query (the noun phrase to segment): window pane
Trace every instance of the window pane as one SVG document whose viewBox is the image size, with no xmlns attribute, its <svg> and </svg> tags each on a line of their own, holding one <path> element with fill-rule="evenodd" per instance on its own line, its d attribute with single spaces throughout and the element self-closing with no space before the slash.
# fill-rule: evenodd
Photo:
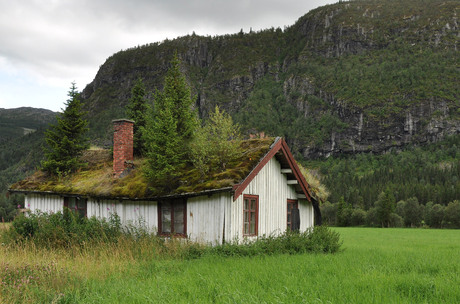
<svg viewBox="0 0 460 304">
<path fill-rule="evenodd" d="M 249 208 L 249 204 L 248 199 L 244 199 L 244 210 L 248 210 Z"/>
<path fill-rule="evenodd" d="M 162 227 L 161 232 L 164 233 L 171 233 L 171 210 L 168 208 L 162 207 Z"/>
<path fill-rule="evenodd" d="M 251 212 L 251 218 L 250 219 L 251 223 L 255 223 L 256 212 L 255 214 L 255 212 Z"/>
<path fill-rule="evenodd" d="M 257 200 L 253 199 L 251 201 L 251 211 L 255 211 L 256 209 L 256 201 Z"/>
<path fill-rule="evenodd" d="M 68 199 L 68 208 L 71 209 L 75 209 L 76 207 L 76 198 L 74 197 L 72 197 Z"/>
<path fill-rule="evenodd" d="M 185 232 L 184 229 L 184 211 L 182 207 L 180 208 L 175 208 L 174 217 L 174 233 L 177 233 L 182 234 Z"/>
<path fill-rule="evenodd" d="M 290 223 L 291 221 L 291 214 L 288 214 L 287 217 L 287 222 Z"/>
<path fill-rule="evenodd" d="M 250 225 L 250 234 L 255 234 L 255 222 L 251 222 Z"/>
<path fill-rule="evenodd" d="M 245 223 L 249 222 L 249 218 L 248 213 L 246 210 L 244 213 L 244 223 Z"/>
<path fill-rule="evenodd" d="M 242 233 L 246 234 L 249 234 L 249 223 L 244 223 L 244 232 Z"/>
<path fill-rule="evenodd" d="M 78 209 L 86 209 L 86 199 L 79 199 L 81 200 L 77 200 L 77 203 Z"/>
</svg>

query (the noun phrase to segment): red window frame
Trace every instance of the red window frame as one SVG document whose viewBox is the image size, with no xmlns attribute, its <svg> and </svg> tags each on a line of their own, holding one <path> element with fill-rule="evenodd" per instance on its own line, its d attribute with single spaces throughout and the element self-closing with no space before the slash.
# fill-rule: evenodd
<svg viewBox="0 0 460 304">
<path fill-rule="evenodd" d="M 87 217 L 87 200 L 86 198 L 72 197 L 64 197 L 64 207 L 67 208 L 72 212 L 82 217 Z"/>
<path fill-rule="evenodd" d="M 175 199 L 159 202 L 158 207 L 158 234 L 162 236 L 176 236 L 187 237 L 187 223 L 186 218 L 187 211 L 186 204 L 186 200 L 182 199 Z M 165 211 L 168 211 L 170 216 L 169 223 L 169 231 L 164 231 L 166 230 L 164 225 L 168 223 L 164 221 L 165 217 L 163 216 Z M 183 232 L 176 232 L 175 225 L 177 223 L 181 224 Z M 181 218 L 176 218 L 182 210 L 182 222 L 178 221 Z"/>
<path fill-rule="evenodd" d="M 297 200 L 289 199 L 287 201 L 287 228 L 291 230 L 292 232 L 292 217 L 291 210 L 295 208 L 298 209 L 298 202 Z M 291 209 L 290 207 L 291 205 Z"/>
<path fill-rule="evenodd" d="M 243 195 L 243 236 L 258 236 L 258 225 L 259 197 L 256 195 Z M 254 228 L 253 230 L 250 228 Z"/>
</svg>

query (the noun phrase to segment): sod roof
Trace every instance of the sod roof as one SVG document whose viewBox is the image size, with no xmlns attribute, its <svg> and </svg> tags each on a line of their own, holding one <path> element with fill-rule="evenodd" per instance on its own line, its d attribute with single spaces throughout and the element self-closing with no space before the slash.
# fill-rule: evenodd
<svg viewBox="0 0 460 304">
<path fill-rule="evenodd" d="M 107 198 L 152 199 L 164 196 L 185 195 L 191 195 L 205 192 L 229 190 L 243 181 L 259 163 L 270 150 L 271 146 L 280 139 L 265 138 L 245 140 L 241 142 L 242 153 L 236 160 L 228 164 L 225 170 L 212 172 L 204 177 L 198 169 L 190 165 L 183 169 L 177 188 L 167 193 L 153 193 L 151 188 L 154 184 L 149 184 L 143 173 L 143 168 L 146 164 L 146 159 L 134 159 L 134 169 L 121 178 L 114 179 L 112 173 L 112 158 L 109 150 L 89 150 L 84 153 L 83 158 L 87 165 L 71 175 L 63 177 L 50 176 L 39 170 L 32 175 L 12 185 L 8 191 L 13 192 L 27 192 L 50 193 L 65 195 L 74 195 Z"/>
</svg>

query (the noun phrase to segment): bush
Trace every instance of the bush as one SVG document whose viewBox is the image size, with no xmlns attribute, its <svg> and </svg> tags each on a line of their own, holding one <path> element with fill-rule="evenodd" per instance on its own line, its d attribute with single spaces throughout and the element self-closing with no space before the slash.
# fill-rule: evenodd
<svg viewBox="0 0 460 304">
<path fill-rule="evenodd" d="M 293 232 L 289 230 L 279 236 L 265 236 L 258 238 L 255 242 L 246 241 L 242 244 L 238 244 L 236 240 L 232 242 L 208 248 L 208 253 L 223 256 L 252 256 L 266 254 L 270 255 L 277 254 L 322 253 L 335 253 L 339 251 L 342 244 L 339 233 L 332 230 L 325 226 L 318 226 L 303 232 Z"/>
<path fill-rule="evenodd" d="M 95 217 L 87 218 L 78 216 L 65 207 L 64 212 L 50 213 L 37 212 L 26 215 L 22 214 L 16 218 L 12 223 L 12 228 L 3 234 L 3 241 L 7 243 L 30 241 L 36 245 L 48 248 L 65 247 L 70 247 L 74 245 L 83 245 L 89 242 L 115 242 L 122 234 L 134 236 L 140 235 L 142 228 L 135 229 L 131 227 L 129 231 L 123 231 L 120 219 L 116 213 L 112 213 L 108 219 L 99 219 Z"/>
<path fill-rule="evenodd" d="M 459 199 L 454 201 L 450 202 L 446 208 L 445 209 L 445 217 L 446 223 L 449 228 L 460 228 L 460 203 Z"/>
<path fill-rule="evenodd" d="M 332 204 L 328 201 L 320 205 L 320 207 L 323 223 L 330 226 L 334 226 L 336 223 L 337 204 Z"/>
<path fill-rule="evenodd" d="M 366 218 L 367 214 L 366 211 L 363 210 L 359 208 L 355 209 L 354 209 L 351 215 L 351 225 L 354 226 L 360 226 L 365 224 L 366 222 Z"/>
<path fill-rule="evenodd" d="M 404 227 L 404 219 L 402 217 L 395 213 L 391 213 L 390 216 L 390 226 L 393 227 Z"/>
</svg>

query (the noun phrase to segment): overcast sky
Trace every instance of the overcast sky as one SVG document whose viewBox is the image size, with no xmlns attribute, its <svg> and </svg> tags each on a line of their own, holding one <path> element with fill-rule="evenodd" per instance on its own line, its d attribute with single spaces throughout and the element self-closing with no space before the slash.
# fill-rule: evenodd
<svg viewBox="0 0 460 304">
<path fill-rule="evenodd" d="M 75 81 L 79 91 L 93 80 L 99 67 L 111 55 L 121 50 L 140 45 L 171 39 L 194 32 L 198 35 L 220 35 L 252 30 L 289 26 L 311 9 L 339 1 L 320 0 L 135 0 L 0 0 L 0 108 L 12 108 L 28 106 L 59 111 L 64 105 L 71 82 Z"/>
</svg>

